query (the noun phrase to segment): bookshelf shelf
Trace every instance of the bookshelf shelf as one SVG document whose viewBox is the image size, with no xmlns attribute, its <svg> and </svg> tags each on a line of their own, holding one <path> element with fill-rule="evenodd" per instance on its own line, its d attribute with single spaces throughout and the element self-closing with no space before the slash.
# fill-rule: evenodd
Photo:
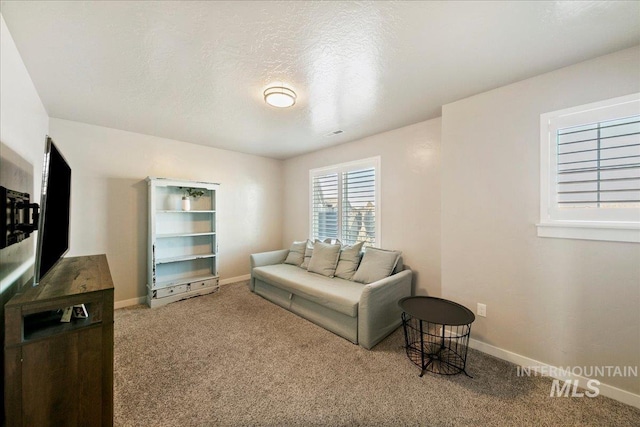
<svg viewBox="0 0 640 427">
<path fill-rule="evenodd" d="M 164 264 L 171 263 L 201 259 L 211 258 L 217 256 L 213 253 L 208 254 L 203 254 L 189 255 L 181 256 L 156 259 L 156 264 Z"/>
</svg>

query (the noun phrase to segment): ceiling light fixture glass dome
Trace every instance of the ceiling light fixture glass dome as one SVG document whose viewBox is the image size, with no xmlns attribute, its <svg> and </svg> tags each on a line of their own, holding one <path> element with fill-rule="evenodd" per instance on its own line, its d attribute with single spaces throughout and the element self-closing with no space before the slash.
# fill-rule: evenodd
<svg viewBox="0 0 640 427">
<path fill-rule="evenodd" d="M 280 86 L 275 87 L 271 87 L 267 88 L 264 92 L 264 98 L 266 103 L 270 105 L 275 107 L 282 108 L 290 107 L 294 105 L 296 100 L 296 95 L 294 91 L 290 89 Z"/>
</svg>

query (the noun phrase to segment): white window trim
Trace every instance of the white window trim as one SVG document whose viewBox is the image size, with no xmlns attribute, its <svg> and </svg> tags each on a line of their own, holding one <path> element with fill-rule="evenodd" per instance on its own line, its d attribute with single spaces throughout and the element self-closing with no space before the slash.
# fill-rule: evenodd
<svg viewBox="0 0 640 427">
<path fill-rule="evenodd" d="M 309 172 L 309 201 L 308 205 L 309 213 L 309 226 L 308 231 L 309 239 L 313 241 L 313 177 L 320 175 L 324 175 L 332 173 L 341 173 L 360 168 L 367 168 L 374 167 L 376 172 L 375 187 L 376 200 L 375 213 L 376 222 L 375 227 L 376 238 L 374 247 L 382 248 L 381 220 L 381 178 L 381 160 L 380 156 L 376 156 L 368 158 L 339 164 L 330 166 L 312 169 Z M 341 230 L 342 221 L 341 208 L 338 217 L 338 229 Z M 342 185 L 338 185 L 338 195 L 340 201 L 342 198 Z"/>
<path fill-rule="evenodd" d="M 637 221 L 630 220 L 615 216 L 620 213 L 613 210 L 603 210 L 597 214 L 601 219 L 590 217 L 566 219 L 559 214 L 552 199 L 555 193 L 552 178 L 555 174 L 555 164 L 552 160 L 555 151 L 556 137 L 554 130 L 558 128 L 557 121 L 562 121 L 562 127 L 570 126 L 572 120 L 579 114 L 582 119 L 587 112 L 597 114 L 599 109 L 616 107 L 635 103 L 640 112 L 640 94 L 634 94 L 608 100 L 542 114 L 540 118 L 540 221 L 537 225 L 537 236 L 543 237 L 613 241 L 640 243 L 640 214 Z"/>
</svg>

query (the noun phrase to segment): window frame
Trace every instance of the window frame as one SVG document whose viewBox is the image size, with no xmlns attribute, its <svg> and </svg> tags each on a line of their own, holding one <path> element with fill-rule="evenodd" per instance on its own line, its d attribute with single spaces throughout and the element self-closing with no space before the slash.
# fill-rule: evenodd
<svg viewBox="0 0 640 427">
<path fill-rule="evenodd" d="M 309 170 L 309 181 L 308 185 L 309 191 L 309 229 L 308 234 L 311 241 L 315 239 L 313 235 L 314 207 L 314 194 L 313 181 L 314 177 L 335 173 L 338 174 L 338 235 L 337 239 L 342 240 L 343 202 L 342 198 L 343 186 L 343 173 L 369 168 L 374 168 L 375 172 L 375 183 L 374 187 L 375 197 L 375 243 L 373 247 L 380 248 L 382 243 L 381 224 L 381 160 L 380 156 L 376 156 L 367 158 Z"/>
<path fill-rule="evenodd" d="M 591 123 L 601 122 L 620 117 L 629 116 L 629 109 L 635 114 L 640 114 L 640 93 L 629 95 L 556 111 L 540 115 L 540 221 L 537 225 L 537 236 L 542 237 L 630 242 L 640 243 L 640 208 L 593 208 L 571 211 L 559 209 L 555 200 L 556 194 L 557 163 L 556 158 L 557 143 L 556 134 L 559 129 Z"/>
</svg>

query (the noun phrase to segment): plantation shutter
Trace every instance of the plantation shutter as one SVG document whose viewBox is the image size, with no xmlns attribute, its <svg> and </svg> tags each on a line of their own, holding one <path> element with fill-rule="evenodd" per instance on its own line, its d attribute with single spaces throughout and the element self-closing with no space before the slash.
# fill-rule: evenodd
<svg viewBox="0 0 640 427">
<path fill-rule="evenodd" d="M 585 125 L 560 129 L 557 132 L 557 165 L 556 188 L 558 206 L 562 208 L 584 207 L 599 208 L 637 207 L 640 203 L 640 115 L 626 118 L 606 121 Z"/>
<path fill-rule="evenodd" d="M 342 210 L 341 239 L 343 243 L 350 245 L 363 240 L 368 245 L 374 246 L 376 242 L 376 220 L 375 216 L 376 210 L 376 201 L 375 168 L 367 168 L 358 170 L 343 172 L 342 195 Z"/>
<path fill-rule="evenodd" d="M 339 227 L 338 220 L 338 203 L 339 199 L 338 188 L 338 173 L 325 174 L 327 175 L 314 176 L 312 187 L 313 194 L 312 209 L 313 214 L 312 218 L 313 236 L 319 240 L 323 240 L 327 238 L 337 239 Z"/>
</svg>

